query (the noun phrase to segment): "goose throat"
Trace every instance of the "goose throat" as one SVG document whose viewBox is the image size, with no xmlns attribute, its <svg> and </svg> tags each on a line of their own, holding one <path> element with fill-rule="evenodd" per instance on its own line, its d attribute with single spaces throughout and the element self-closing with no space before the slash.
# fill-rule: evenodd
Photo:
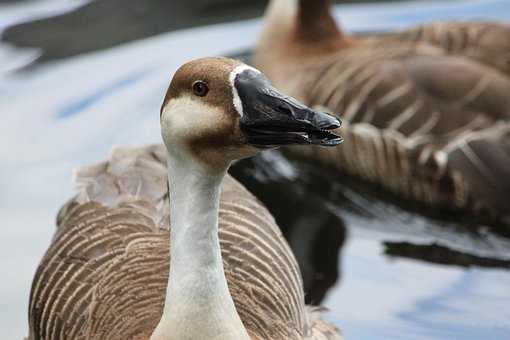
<svg viewBox="0 0 510 340">
<path fill-rule="evenodd" d="M 170 271 L 163 317 L 150 340 L 189 339 L 250 339 L 237 312 L 229 291 L 224 271 L 218 233 L 218 219 L 221 184 L 227 169 L 218 173 L 211 173 L 192 160 L 174 155 L 169 151 L 168 166 L 169 171 L 170 219 L 171 223 L 170 234 Z"/>
</svg>

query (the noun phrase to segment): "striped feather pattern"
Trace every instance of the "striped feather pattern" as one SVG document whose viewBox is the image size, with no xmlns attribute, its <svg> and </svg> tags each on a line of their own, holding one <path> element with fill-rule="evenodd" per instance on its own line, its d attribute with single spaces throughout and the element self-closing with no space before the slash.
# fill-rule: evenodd
<svg viewBox="0 0 510 340">
<path fill-rule="evenodd" d="M 320 107 L 331 112 L 338 112 L 345 123 L 340 132 L 346 141 L 341 147 L 330 149 L 293 147 L 294 152 L 335 166 L 342 170 L 383 186 L 395 193 L 424 203 L 477 212 L 488 212 L 498 217 L 508 213 L 508 207 L 503 206 L 510 189 L 501 176 L 508 173 L 510 161 L 510 95 L 510 78 L 498 70 L 471 59 L 449 54 L 440 48 L 429 45 L 409 43 L 378 42 L 362 42 L 328 56 L 286 74 L 272 77 L 276 85 L 311 106 Z"/>
<path fill-rule="evenodd" d="M 291 148 L 296 153 L 334 165 L 344 172 L 360 177 L 386 188 L 403 197 L 464 212 L 468 211 L 510 225 L 510 211 L 504 202 L 510 193 L 508 178 L 510 159 L 509 130 L 510 118 L 510 25 L 492 22 L 436 22 L 401 31 L 360 38 L 345 36 L 339 28 L 332 36 L 330 26 L 326 29 L 320 20 L 305 20 L 298 14 L 283 10 L 284 1 L 273 0 L 274 4 L 281 3 L 282 7 L 274 10 L 271 6 L 266 15 L 266 24 L 254 56 L 255 65 L 268 76 L 277 87 L 308 105 L 338 113 L 346 123 L 340 133 L 344 136 L 345 142 L 341 147 L 333 149 Z M 303 0 L 298 3 L 302 10 L 309 7 L 328 21 L 333 21 L 329 0 Z M 315 33 L 313 41 L 300 39 L 295 33 L 300 26 Z"/>
<path fill-rule="evenodd" d="M 47 339 L 109 339 L 148 339 L 159 321 L 163 308 L 168 275 L 169 251 L 169 211 L 166 187 L 166 157 L 162 145 L 136 149 L 132 148 L 116 149 L 107 162 L 80 169 L 77 174 L 78 195 L 61 209 L 58 218 L 58 227 L 50 247 L 41 261 L 32 284 L 29 308 L 30 340 Z M 227 176 L 224 180 L 220 206 L 219 229 L 225 272 L 238 313 L 253 339 L 341 339 L 338 331 L 332 326 L 321 321 L 305 307 L 301 277 L 296 261 L 273 219 L 265 207 L 231 177 Z"/>
<path fill-rule="evenodd" d="M 395 42 L 402 41 L 408 41 L 420 43 L 427 43 L 441 48 L 451 54 L 463 56 L 471 58 L 477 61 L 495 68 L 510 76 L 510 25 L 502 23 L 490 22 L 450 22 L 435 22 L 419 26 L 389 35 L 390 39 Z"/>
</svg>

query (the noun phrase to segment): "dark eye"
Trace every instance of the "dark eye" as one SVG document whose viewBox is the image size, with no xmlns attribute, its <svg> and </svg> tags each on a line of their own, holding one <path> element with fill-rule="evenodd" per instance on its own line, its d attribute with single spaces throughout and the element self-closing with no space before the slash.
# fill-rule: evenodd
<svg viewBox="0 0 510 340">
<path fill-rule="evenodd" d="M 208 85 L 205 82 L 201 81 L 197 81 L 193 83 L 193 90 L 194 94 L 200 97 L 202 97 L 206 96 L 209 91 Z"/>
</svg>

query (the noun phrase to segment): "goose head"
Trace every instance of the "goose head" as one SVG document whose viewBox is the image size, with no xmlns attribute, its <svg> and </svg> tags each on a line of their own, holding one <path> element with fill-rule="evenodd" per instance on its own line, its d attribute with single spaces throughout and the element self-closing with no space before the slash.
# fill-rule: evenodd
<svg viewBox="0 0 510 340">
<path fill-rule="evenodd" d="M 338 119 L 325 113 L 315 111 L 303 105 L 294 99 L 281 93 L 275 89 L 261 72 L 238 61 L 225 58 L 205 58 L 192 61 L 179 68 L 172 79 L 161 109 L 161 122 L 162 136 L 170 156 L 189 159 L 212 168 L 224 169 L 234 160 L 251 156 L 260 150 L 286 145 L 310 145 L 333 146 L 338 145 L 343 139 L 330 131 L 340 127 L 341 123 Z"/>
</svg>

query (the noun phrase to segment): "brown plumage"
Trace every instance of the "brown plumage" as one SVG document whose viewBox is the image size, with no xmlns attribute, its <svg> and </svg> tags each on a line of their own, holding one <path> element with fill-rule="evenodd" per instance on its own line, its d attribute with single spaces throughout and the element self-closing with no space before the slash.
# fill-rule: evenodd
<svg viewBox="0 0 510 340">
<path fill-rule="evenodd" d="M 391 32 L 383 40 L 380 36 L 381 41 L 388 40 L 396 42 L 408 41 L 418 43 L 427 43 L 441 48 L 449 54 L 460 56 L 467 57 L 486 65 L 493 67 L 510 76 L 510 25 L 505 23 L 489 22 L 472 22 L 455 21 L 451 22 L 437 22 L 421 25 L 397 32 Z"/>
<path fill-rule="evenodd" d="M 279 143 L 337 145 L 342 140 L 328 131 L 339 126 L 339 120 L 305 107 L 277 92 L 260 72 L 239 62 L 224 58 L 203 58 L 186 63 L 174 75 L 161 111 L 161 131 L 165 146 L 116 149 L 107 162 L 80 169 L 77 173 L 78 194 L 58 213 L 56 233 L 34 277 L 30 298 L 29 321 L 31 340 L 128 339 L 146 340 L 261 339 L 341 339 L 340 333 L 332 326 L 318 319 L 318 312 L 305 306 L 301 275 L 295 259 L 273 218 L 264 206 L 226 172 L 233 160 L 252 156 L 264 148 L 249 139 L 274 145 Z M 307 128 L 315 139 L 292 138 Z M 280 128 L 282 119 L 293 124 L 285 131 Z M 284 105 L 300 112 L 281 109 Z M 269 130 L 275 126 L 279 129 L 277 133 Z M 300 115 L 306 118 L 295 123 Z M 277 139 L 287 135 L 289 139 Z"/>
<path fill-rule="evenodd" d="M 109 339 L 148 339 L 161 317 L 168 277 L 169 245 L 169 215 L 166 185 L 166 156 L 162 145 L 142 148 L 120 148 L 115 150 L 107 162 L 80 169 L 77 173 L 78 195 L 60 211 L 58 227 L 50 247 L 39 265 L 32 286 L 29 309 L 30 340 L 49 339 Z M 336 329 L 318 319 L 310 308 L 305 306 L 300 273 L 296 261 L 269 212 L 259 201 L 231 177 L 227 176 L 224 180 L 220 206 L 220 236 L 225 273 L 238 312 L 252 339 L 341 339 Z"/>
<path fill-rule="evenodd" d="M 510 28 L 502 24 L 482 23 L 435 23 L 399 33 L 360 39 L 344 37 L 339 29 L 333 38 L 329 26 L 322 39 L 319 33 L 313 43 L 306 42 L 295 34 L 303 27 L 297 10 L 288 6 L 292 1 L 274 0 L 267 14 L 267 25 L 256 52 L 254 60 L 257 67 L 264 71 L 276 86 L 309 105 L 337 113 L 345 122 L 343 130 L 345 146 L 334 149 L 316 149 L 292 148 L 293 151 L 335 166 L 341 170 L 382 186 L 401 196 L 431 205 L 471 212 L 500 220 L 508 219 L 509 208 L 506 199 L 510 193 L 510 84 L 508 73 L 510 49 Z M 330 9 L 329 0 L 313 1 L 314 6 Z M 298 7 L 312 0 L 301 0 L 293 3 Z M 315 32 L 321 28 L 320 22 L 316 21 Z"/>
</svg>

